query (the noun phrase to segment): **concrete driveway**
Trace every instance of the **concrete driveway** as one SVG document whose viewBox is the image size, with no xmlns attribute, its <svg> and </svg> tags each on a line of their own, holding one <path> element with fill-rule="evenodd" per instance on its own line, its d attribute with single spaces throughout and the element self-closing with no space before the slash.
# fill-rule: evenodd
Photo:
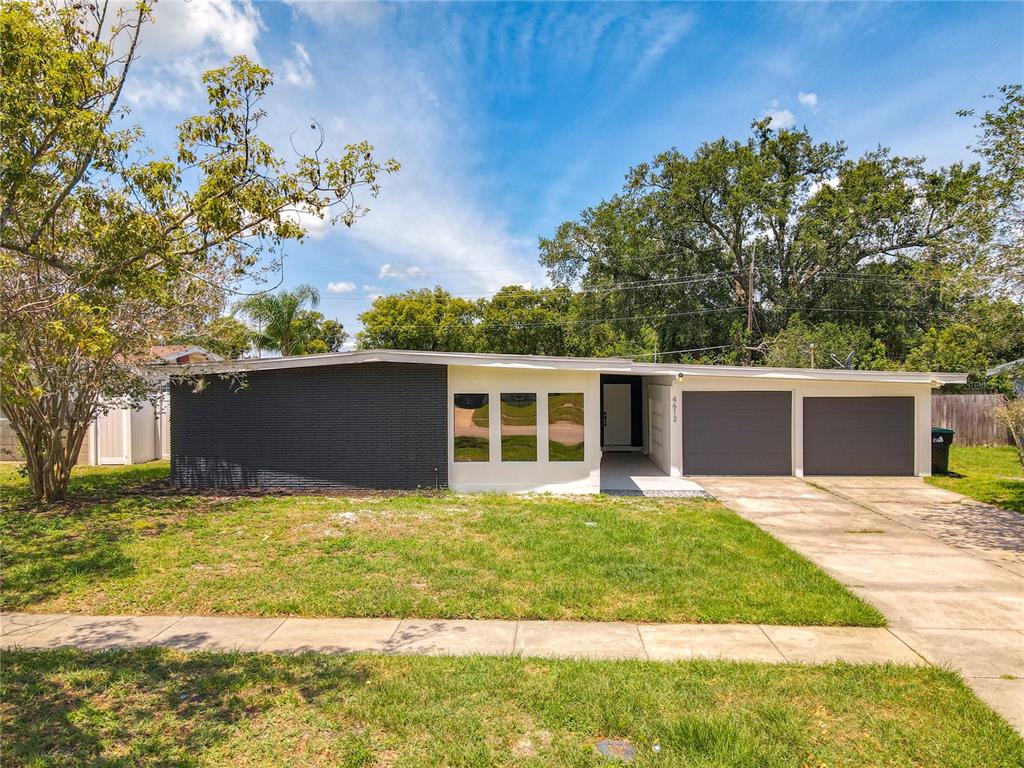
<svg viewBox="0 0 1024 768">
<path fill-rule="evenodd" d="M 954 493 L 931 487 L 918 478 L 812 478 L 806 481 L 793 477 L 702 477 L 693 479 L 724 503 L 824 569 L 884 613 L 894 634 L 929 661 L 957 669 L 976 692 L 1024 734 L 1024 517 L 982 505 Z"/>
</svg>

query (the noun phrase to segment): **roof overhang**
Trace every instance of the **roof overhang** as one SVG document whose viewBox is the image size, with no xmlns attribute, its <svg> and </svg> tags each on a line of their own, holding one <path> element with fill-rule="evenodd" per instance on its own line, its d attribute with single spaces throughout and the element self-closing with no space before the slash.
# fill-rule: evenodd
<svg viewBox="0 0 1024 768">
<path fill-rule="evenodd" d="M 825 369 L 774 368 L 751 366 L 723 366 L 681 365 L 679 375 L 684 378 L 693 377 L 777 379 L 808 381 L 831 381 L 922 384 L 926 383 L 936 387 L 946 384 L 966 384 L 968 374 L 943 372 L 888 371 Z"/>
<path fill-rule="evenodd" d="M 168 352 L 154 355 L 158 359 L 165 361 L 165 364 L 174 364 L 173 361 L 182 356 L 193 354 L 201 354 L 210 358 L 210 362 L 224 362 L 223 357 L 200 346 L 184 346 L 180 349 L 172 352 Z"/>
<path fill-rule="evenodd" d="M 991 367 L 986 371 L 986 375 L 993 376 L 1006 372 L 1017 371 L 1024 372 L 1024 358 L 1019 359 L 1007 362 Z"/>
<path fill-rule="evenodd" d="M 966 374 L 925 372 L 774 368 L 746 366 L 676 365 L 653 363 L 643 363 L 621 358 L 587 358 L 393 350 L 363 350 L 359 351 L 173 365 L 162 364 L 151 368 L 166 376 L 226 375 L 252 372 L 379 362 L 448 365 L 520 370 L 551 371 L 561 370 L 657 376 L 778 379 L 813 381 L 854 381 L 941 385 L 966 383 Z"/>
</svg>

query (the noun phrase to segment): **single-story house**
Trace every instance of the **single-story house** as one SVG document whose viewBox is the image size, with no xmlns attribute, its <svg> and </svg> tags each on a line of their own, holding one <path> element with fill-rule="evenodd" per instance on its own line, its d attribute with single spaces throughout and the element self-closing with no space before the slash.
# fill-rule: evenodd
<svg viewBox="0 0 1024 768">
<path fill-rule="evenodd" d="M 623 456 L 641 460 L 666 477 L 710 475 L 928 475 L 931 467 L 931 392 L 941 384 L 965 382 L 963 374 L 685 365 L 634 362 L 630 360 L 384 350 L 374 350 L 189 365 L 172 369 L 170 444 L 172 482 L 191 487 L 449 488 L 459 491 L 597 492 L 601 487 L 602 466 Z"/>
</svg>

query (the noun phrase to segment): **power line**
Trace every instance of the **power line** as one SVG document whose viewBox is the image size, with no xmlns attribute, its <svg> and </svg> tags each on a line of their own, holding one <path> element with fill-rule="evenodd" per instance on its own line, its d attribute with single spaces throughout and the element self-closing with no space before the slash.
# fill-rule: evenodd
<svg viewBox="0 0 1024 768">
<path fill-rule="evenodd" d="M 645 288 L 668 287 L 680 285 L 689 285 L 712 281 L 726 277 L 733 277 L 736 272 L 719 272 L 717 273 L 659 278 L 586 286 L 575 289 L 568 289 L 575 294 L 606 293 L 628 290 L 639 290 Z M 330 300 L 362 300 L 379 295 L 399 296 L 403 294 L 381 294 L 377 291 L 363 295 L 355 296 L 330 296 L 324 297 Z M 497 291 L 485 293 L 447 293 L 447 297 L 460 298 L 492 298 L 501 292 Z M 552 290 L 558 287 L 547 287 L 539 290 Z M 431 291 L 430 287 L 410 290 L 422 290 Z"/>
<path fill-rule="evenodd" d="M 667 355 L 707 351 L 731 348 L 734 345 L 718 345 L 714 346 L 710 346 L 686 349 L 656 352 L 642 353 L 638 353 L 633 357 L 647 357 L 651 356 L 656 357 Z"/>
<path fill-rule="evenodd" d="M 711 308 L 661 314 L 587 318 L 572 320 L 495 323 L 484 321 L 467 324 L 477 329 L 504 329 L 538 327 L 561 327 L 571 325 L 586 325 L 644 320 L 662 320 L 675 317 L 693 316 L 741 310 L 746 311 L 746 305 L 736 305 L 727 307 Z M 780 305 L 769 309 L 790 312 L 805 312 L 809 314 L 820 312 L 850 313 L 891 314 L 919 316 L 926 316 L 932 313 L 924 311 L 876 309 L 863 309 L 839 307 L 793 307 Z M 410 323 L 406 324 L 388 324 L 381 330 L 410 329 L 437 329 L 437 323 Z M 758 309 L 763 313 L 770 311 L 763 308 Z"/>
<path fill-rule="evenodd" d="M 595 324 L 609 322 L 620 322 L 640 320 L 649 320 L 666 319 L 672 317 L 693 316 L 706 314 L 733 311 L 746 308 L 742 306 L 729 306 L 731 307 L 712 308 L 654 315 L 645 315 L 614 317 L 588 318 L 572 320 L 524 322 L 494 323 L 483 321 L 471 325 L 475 328 L 485 328 L 490 329 L 582 325 Z M 405 329 L 437 329 L 437 324 L 421 323 L 388 325 L 382 330 Z"/>
<path fill-rule="evenodd" d="M 721 271 L 713 273 L 675 276 L 592 285 L 570 290 L 576 294 L 596 294 L 697 284 L 725 278 L 736 278 L 738 271 Z M 876 282 L 897 283 L 901 282 L 925 285 L 942 282 L 947 278 L 906 275 L 887 276 L 883 275 L 867 275 L 855 273 L 820 272 L 807 279 L 812 280 L 824 280 L 856 282 Z M 326 296 L 328 300 L 364 301 L 380 295 L 399 296 L 403 294 L 380 294 L 375 292 L 361 295 L 341 296 Z M 446 297 L 459 298 L 492 298 L 498 294 L 500 291 L 477 293 L 448 293 Z M 755 270 L 756 275 L 776 277 L 779 273 L 775 269 Z M 994 273 L 973 272 L 971 276 L 980 277 L 993 276 Z M 426 287 L 420 290 L 432 290 Z"/>
</svg>

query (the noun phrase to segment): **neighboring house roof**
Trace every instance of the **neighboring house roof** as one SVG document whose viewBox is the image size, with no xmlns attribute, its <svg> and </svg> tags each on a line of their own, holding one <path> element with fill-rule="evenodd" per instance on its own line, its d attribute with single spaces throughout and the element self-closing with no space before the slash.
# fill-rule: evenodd
<svg viewBox="0 0 1024 768">
<path fill-rule="evenodd" d="M 641 363 L 621 358 L 589 358 L 396 350 L 362 350 L 358 351 L 190 364 L 179 366 L 183 374 L 225 373 L 378 362 L 414 363 L 516 369 L 596 371 L 607 373 L 654 375 L 850 381 L 905 383 L 929 383 L 933 385 L 966 383 L 966 374 L 952 373 L 893 371 L 872 371 L 837 369 L 810 369 L 647 363 Z"/>
<path fill-rule="evenodd" d="M 173 364 L 180 363 L 213 362 L 223 361 L 222 357 L 196 345 L 152 345 L 149 350 L 151 357 L 156 361 Z"/>
<path fill-rule="evenodd" d="M 987 369 L 986 374 L 990 376 L 996 375 L 1005 372 L 1019 369 L 1022 375 L 1024 375 L 1024 358 L 1019 358 L 1019 359 L 1000 364 Z"/>
</svg>

